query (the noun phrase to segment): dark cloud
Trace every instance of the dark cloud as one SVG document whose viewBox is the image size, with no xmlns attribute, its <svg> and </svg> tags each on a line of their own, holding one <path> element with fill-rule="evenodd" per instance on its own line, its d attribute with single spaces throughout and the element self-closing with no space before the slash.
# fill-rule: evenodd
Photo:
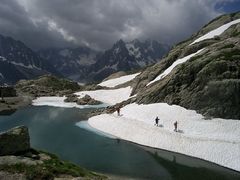
<svg viewBox="0 0 240 180">
<path fill-rule="evenodd" d="M 214 9 L 215 4 L 224 1 L 222 0 L 154 0 L 123 0 L 119 1 L 111 0 L 0 0 L 0 33 L 11 36 L 24 42 L 34 49 L 54 46 L 61 47 L 69 46 L 86 45 L 97 48 L 102 49 L 108 48 L 116 41 L 121 38 L 126 40 L 130 40 L 136 38 L 145 39 L 149 38 L 158 40 L 167 43 L 173 43 L 183 39 L 190 35 L 211 19 L 219 14 Z"/>
</svg>

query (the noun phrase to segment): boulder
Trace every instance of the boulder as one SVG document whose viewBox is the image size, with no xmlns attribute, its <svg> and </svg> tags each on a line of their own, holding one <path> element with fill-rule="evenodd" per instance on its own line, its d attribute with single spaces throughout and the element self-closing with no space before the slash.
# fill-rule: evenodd
<svg viewBox="0 0 240 180">
<path fill-rule="evenodd" d="M 94 99 L 92 99 L 88 101 L 88 105 L 98 105 L 103 103 Z"/>
<path fill-rule="evenodd" d="M 28 128 L 25 126 L 20 126 L 9 130 L 0 134 L 0 156 L 17 154 L 22 152 L 29 151 L 30 149 L 30 139 L 28 131 Z"/>
<path fill-rule="evenodd" d="M 68 97 L 63 101 L 66 102 L 75 102 L 75 104 L 78 100 L 78 96 L 74 94 L 70 94 L 66 96 Z"/>
<path fill-rule="evenodd" d="M 80 105 L 98 105 L 102 103 L 102 102 L 96 100 L 92 98 L 88 95 L 86 95 L 82 98 L 78 99 L 77 104 Z"/>
</svg>

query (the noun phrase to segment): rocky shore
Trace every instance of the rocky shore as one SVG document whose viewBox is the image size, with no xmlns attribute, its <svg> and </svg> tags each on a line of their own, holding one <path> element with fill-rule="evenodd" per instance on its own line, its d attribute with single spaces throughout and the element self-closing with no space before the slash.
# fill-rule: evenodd
<svg viewBox="0 0 240 180">
<path fill-rule="evenodd" d="M 32 99 L 32 97 L 28 96 L 19 96 L 15 97 L 5 97 L 3 101 L 2 99 L 0 102 L 0 115 L 9 115 L 13 113 L 18 109 L 22 107 L 24 107 L 30 105 L 31 105 Z"/>
<path fill-rule="evenodd" d="M 41 151 L 36 150 L 31 148 L 29 135 L 28 128 L 24 126 L 19 126 L 21 127 L 16 127 L 0 134 L 0 179 L 8 180 L 15 179 L 19 180 L 44 179 L 49 180 L 56 179 L 73 180 L 95 179 L 107 179 L 106 177 L 87 170 L 69 162 L 63 161 L 54 155 Z"/>
</svg>

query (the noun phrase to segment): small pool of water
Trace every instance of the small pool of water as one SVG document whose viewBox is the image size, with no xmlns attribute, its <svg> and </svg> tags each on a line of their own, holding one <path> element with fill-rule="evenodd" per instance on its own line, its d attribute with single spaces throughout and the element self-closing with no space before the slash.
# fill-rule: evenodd
<svg viewBox="0 0 240 180">
<path fill-rule="evenodd" d="M 115 139 L 100 135 L 85 128 L 81 128 L 76 125 L 77 122 L 85 120 L 87 115 L 90 111 L 89 109 L 65 108 L 43 106 L 39 107 L 30 107 L 19 110 L 15 113 L 9 116 L 0 116 L 0 132 L 19 125 L 24 125 L 28 126 L 31 138 L 31 143 L 32 147 L 54 153 L 63 159 L 71 161 L 81 166 L 100 173 L 109 174 L 122 179 L 128 178 L 137 179 L 145 179 L 180 180 L 219 180 L 223 179 L 230 180 L 240 180 L 240 175 L 238 172 L 227 169 L 211 163 L 179 154 L 141 146 L 121 140 Z"/>
</svg>

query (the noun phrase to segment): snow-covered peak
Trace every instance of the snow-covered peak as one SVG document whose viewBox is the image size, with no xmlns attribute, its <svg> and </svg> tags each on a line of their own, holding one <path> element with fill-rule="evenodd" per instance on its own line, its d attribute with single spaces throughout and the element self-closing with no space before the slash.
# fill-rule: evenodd
<svg viewBox="0 0 240 180">
<path fill-rule="evenodd" d="M 128 51 L 130 56 L 135 56 L 133 57 L 140 58 L 141 57 L 141 53 L 138 46 L 137 48 L 135 45 L 136 44 L 129 42 L 131 43 L 126 43 L 126 47 Z"/>
<path fill-rule="evenodd" d="M 238 20 L 235 20 L 223 25 L 216 29 L 211 31 L 197 39 L 193 42 L 189 45 L 191 45 L 204 40 L 213 38 L 214 36 L 218 36 L 220 35 L 226 30 L 233 25 L 236 24 L 240 23 L 240 19 L 236 19 Z"/>
</svg>

